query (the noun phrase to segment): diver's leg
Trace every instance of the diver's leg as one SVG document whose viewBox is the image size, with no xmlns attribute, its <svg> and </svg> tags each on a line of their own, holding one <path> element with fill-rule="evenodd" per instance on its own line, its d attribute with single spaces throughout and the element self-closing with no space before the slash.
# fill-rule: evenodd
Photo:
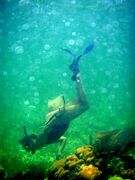
<svg viewBox="0 0 135 180">
<path fill-rule="evenodd" d="M 61 136 L 58 141 L 60 143 L 56 157 L 56 159 L 59 159 L 61 155 L 62 151 L 63 151 L 66 143 L 67 138 L 63 136 Z"/>
<path fill-rule="evenodd" d="M 70 121 L 74 119 L 84 112 L 89 108 L 89 104 L 84 90 L 82 84 L 79 72 L 76 77 L 75 83 L 77 95 L 78 96 L 74 99 L 76 100 L 70 101 L 70 102 L 66 104 L 65 110 L 64 117 L 67 121 Z"/>
<path fill-rule="evenodd" d="M 80 79 L 80 74 L 79 72 L 76 76 L 75 84 L 76 86 L 77 95 L 77 99 L 78 103 L 84 106 L 89 107 L 88 101 L 84 90 L 82 84 L 81 77 Z"/>
</svg>

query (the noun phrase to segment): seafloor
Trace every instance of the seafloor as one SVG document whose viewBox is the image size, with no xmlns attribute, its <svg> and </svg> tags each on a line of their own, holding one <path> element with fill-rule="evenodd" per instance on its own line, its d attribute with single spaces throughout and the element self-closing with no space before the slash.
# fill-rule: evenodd
<svg viewBox="0 0 135 180">
<path fill-rule="evenodd" d="M 27 172 L 21 171 L 16 174 L 12 177 L 8 178 L 6 171 L 1 165 L 0 168 L 0 178 L 4 180 L 13 179 L 20 179 L 37 180 L 35 179 L 42 180 L 76 180 L 74 179 L 81 180 L 97 180 L 95 179 L 103 180 L 101 179 L 108 180 L 134 180 L 135 178 L 135 134 L 133 128 L 129 128 L 122 130 L 115 130 L 98 134 L 97 134 L 95 142 L 91 145 L 82 146 L 75 151 L 75 153 L 67 156 L 54 162 L 52 166 L 46 171 L 44 166 L 38 165 L 40 166 L 31 166 Z"/>
</svg>

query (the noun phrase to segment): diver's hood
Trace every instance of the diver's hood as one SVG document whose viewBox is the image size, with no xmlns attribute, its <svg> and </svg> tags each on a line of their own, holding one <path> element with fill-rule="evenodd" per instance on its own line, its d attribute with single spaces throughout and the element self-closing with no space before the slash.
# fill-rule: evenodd
<svg viewBox="0 0 135 180">
<path fill-rule="evenodd" d="M 53 100 L 49 100 L 48 103 L 48 112 L 56 111 L 57 110 L 61 108 L 64 108 L 65 104 L 64 96 L 62 95 L 61 95 L 57 97 Z"/>
</svg>

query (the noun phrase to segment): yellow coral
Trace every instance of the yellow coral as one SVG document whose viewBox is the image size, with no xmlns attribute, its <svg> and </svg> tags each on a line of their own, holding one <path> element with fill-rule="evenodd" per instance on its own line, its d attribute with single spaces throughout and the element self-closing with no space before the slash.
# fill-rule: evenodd
<svg viewBox="0 0 135 180">
<path fill-rule="evenodd" d="M 87 163 L 90 163 L 94 158 L 94 156 L 90 157 L 89 156 L 86 160 Z"/>
<path fill-rule="evenodd" d="M 77 149 L 76 153 L 77 157 L 80 157 L 78 158 L 86 160 L 88 158 L 93 157 L 92 160 L 94 158 L 93 155 L 93 151 L 91 147 L 92 146 L 83 146 L 85 147 L 81 147 Z M 90 159 L 89 158 L 89 160 L 90 160 Z"/>
<path fill-rule="evenodd" d="M 82 165 L 81 167 L 81 171 L 79 172 L 79 176 L 80 174 L 82 178 L 89 180 L 93 180 L 102 173 L 98 168 L 92 165 L 87 165 L 89 166 L 85 165 Z"/>
<path fill-rule="evenodd" d="M 73 161 L 69 161 L 65 164 L 67 165 L 69 169 L 76 167 L 77 168 L 82 164 L 84 163 L 84 160 L 80 159 L 81 160 Z"/>
<path fill-rule="evenodd" d="M 66 157 L 65 167 L 68 167 L 66 168 L 71 169 L 75 167 L 76 168 L 78 168 L 82 163 L 83 165 L 84 161 L 83 159 L 78 159 L 78 157 L 74 154 L 72 155 L 68 155 L 70 156 Z"/>
<path fill-rule="evenodd" d="M 67 177 L 69 173 L 69 170 L 66 170 L 62 167 L 60 167 L 55 173 L 55 177 L 61 178 L 62 177 Z"/>
<path fill-rule="evenodd" d="M 75 154 L 71 154 L 73 155 L 70 155 L 66 157 L 66 161 L 71 160 L 78 160 L 78 158 Z"/>
<path fill-rule="evenodd" d="M 56 171 L 60 168 L 64 166 L 65 162 L 65 159 L 61 159 L 61 160 L 56 161 L 52 166 L 50 170 L 51 171 Z"/>
<path fill-rule="evenodd" d="M 88 146 L 84 146 L 77 149 L 76 154 L 84 153 L 92 151 L 91 146 L 87 145 Z"/>
</svg>

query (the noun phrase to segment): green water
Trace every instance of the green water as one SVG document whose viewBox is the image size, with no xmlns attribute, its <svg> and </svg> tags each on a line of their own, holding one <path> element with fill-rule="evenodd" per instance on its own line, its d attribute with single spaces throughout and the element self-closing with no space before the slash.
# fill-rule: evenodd
<svg viewBox="0 0 135 180">
<path fill-rule="evenodd" d="M 134 32 L 135 28 L 134 24 L 135 20 L 135 15 L 134 0 L 118 0 L 114 1 L 98 0 L 34 0 L 9 0 L 1 2 L 0 11 L 0 74 L 0 125 L 0 163 L 7 169 L 9 176 L 21 170 L 26 171 L 32 164 L 45 166 L 47 169 L 55 160 L 56 149 L 57 145 L 53 144 L 41 149 L 33 155 L 24 151 L 18 141 L 23 137 L 23 126 L 26 125 L 29 133 L 38 133 L 44 128 L 45 116 L 47 113 L 47 104 L 49 98 L 54 98 L 60 94 L 64 94 L 67 101 L 75 97 L 75 90 L 73 81 L 71 81 L 71 73 L 68 66 L 72 61 L 72 57 L 60 49 L 67 48 L 75 52 L 79 55 L 90 42 L 94 41 L 95 45 L 94 49 L 80 60 L 80 69 L 83 83 L 90 105 L 90 109 L 71 123 L 69 128 L 65 135 L 68 139 L 67 144 L 62 155 L 63 157 L 74 152 L 76 148 L 89 143 L 89 134 L 93 135 L 98 132 L 111 130 L 128 126 L 133 126 L 135 119 L 135 91 L 134 87 L 135 77 L 135 48 L 134 43 L 135 39 Z"/>
</svg>

